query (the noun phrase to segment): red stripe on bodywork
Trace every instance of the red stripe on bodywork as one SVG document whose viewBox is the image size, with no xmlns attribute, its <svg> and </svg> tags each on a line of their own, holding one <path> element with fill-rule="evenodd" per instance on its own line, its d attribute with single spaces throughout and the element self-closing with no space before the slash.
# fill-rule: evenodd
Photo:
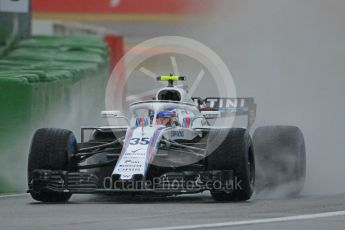
<svg viewBox="0 0 345 230">
<path fill-rule="evenodd" d="M 163 128 L 160 128 L 156 130 L 150 144 L 149 153 L 149 158 L 148 163 L 151 163 L 152 159 L 152 156 L 156 140 L 160 131 Z"/>
<path fill-rule="evenodd" d="M 186 120 L 186 128 L 189 128 L 190 126 L 190 117 L 187 117 Z"/>
</svg>

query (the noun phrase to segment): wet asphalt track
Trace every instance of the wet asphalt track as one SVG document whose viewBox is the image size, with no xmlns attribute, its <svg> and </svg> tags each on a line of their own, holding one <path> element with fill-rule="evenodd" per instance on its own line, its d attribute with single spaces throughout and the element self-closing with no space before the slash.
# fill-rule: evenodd
<svg viewBox="0 0 345 230">
<path fill-rule="evenodd" d="M 273 199 L 255 198 L 251 201 L 240 203 L 217 203 L 212 200 L 208 193 L 161 199 L 128 199 L 91 195 L 74 195 L 68 204 L 46 204 L 35 202 L 27 195 L 8 197 L 0 197 L 0 230 L 16 230 L 23 229 L 27 230 L 50 229 L 72 230 L 77 229 L 88 230 L 103 229 L 101 230 L 154 228 L 173 227 L 169 229 L 184 229 L 188 226 L 192 226 L 196 229 L 204 229 L 205 224 L 210 224 L 207 229 L 304 229 L 345 229 L 345 212 L 338 212 L 345 210 L 345 195 L 323 196 L 308 196 L 291 199 Z M 259 223 L 264 220 L 269 223 Z M 250 220 L 260 220 L 252 222 Z M 284 218 L 294 216 L 291 218 Z"/>
</svg>

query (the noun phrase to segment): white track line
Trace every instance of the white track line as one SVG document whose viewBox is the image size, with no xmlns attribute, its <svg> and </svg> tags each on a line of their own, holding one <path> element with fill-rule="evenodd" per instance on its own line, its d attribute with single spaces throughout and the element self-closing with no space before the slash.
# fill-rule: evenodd
<svg viewBox="0 0 345 230">
<path fill-rule="evenodd" d="M 292 216 L 274 218 L 258 219 L 253 220 L 237 221 L 230 222 L 216 223 L 210 224 L 188 225 L 183 226 L 167 227 L 153 228 L 141 229 L 136 229 L 139 230 L 173 230 L 190 229 L 211 228 L 227 227 L 238 226 L 248 225 L 261 224 L 271 223 L 282 222 L 290 221 L 303 220 L 315 219 L 322 218 L 338 216 L 343 216 L 345 215 L 345 211 L 338 211 L 334 212 L 330 212 L 322 213 L 311 214 Z"/>
<path fill-rule="evenodd" d="M 16 197 L 25 196 L 28 194 L 26 193 L 20 193 L 18 194 L 14 194 L 0 195 L 0 198 L 5 198 Z"/>
</svg>

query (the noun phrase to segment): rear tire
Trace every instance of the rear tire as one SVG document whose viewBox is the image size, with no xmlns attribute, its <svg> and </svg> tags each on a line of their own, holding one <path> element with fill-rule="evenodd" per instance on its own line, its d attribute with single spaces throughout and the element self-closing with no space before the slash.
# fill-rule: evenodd
<svg viewBox="0 0 345 230">
<path fill-rule="evenodd" d="M 56 192 L 43 190 L 37 191 L 32 190 L 32 183 L 31 183 L 33 171 L 37 169 L 57 170 L 72 171 L 76 171 L 77 164 L 71 160 L 71 156 L 77 151 L 77 144 L 76 139 L 72 132 L 64 129 L 44 128 L 36 131 L 33 137 L 30 150 L 28 162 L 28 181 L 31 197 L 36 200 L 43 202 L 66 202 L 71 198 L 71 193 Z"/>
<path fill-rule="evenodd" d="M 255 179 L 255 164 L 254 153 L 251 138 L 247 130 L 240 128 L 212 130 L 211 129 L 208 142 L 208 150 L 210 145 L 215 147 L 214 151 L 207 157 L 208 170 L 233 170 L 234 174 L 234 186 L 232 190 L 224 191 L 211 190 L 212 197 L 217 201 L 245 201 L 251 198 L 254 189 Z M 236 186 L 236 182 L 239 182 L 239 187 Z M 220 146 L 216 147 L 215 144 Z"/>
<path fill-rule="evenodd" d="M 304 185 L 306 173 L 306 155 L 304 138 L 302 132 L 298 127 L 290 126 L 266 126 L 257 128 L 254 133 L 253 138 L 254 149 L 255 149 L 257 160 L 257 183 L 256 190 L 259 194 L 262 191 L 273 190 L 278 188 L 282 188 L 283 194 L 287 196 L 297 196 L 302 190 Z"/>
</svg>

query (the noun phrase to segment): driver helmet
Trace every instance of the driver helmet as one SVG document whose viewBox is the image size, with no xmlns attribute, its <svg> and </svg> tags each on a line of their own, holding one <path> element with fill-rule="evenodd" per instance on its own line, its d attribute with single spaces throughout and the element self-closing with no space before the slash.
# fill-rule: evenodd
<svg viewBox="0 0 345 230">
<path fill-rule="evenodd" d="M 166 109 L 168 110 L 164 110 L 158 113 L 156 118 L 157 124 L 168 126 L 172 126 L 173 122 L 175 121 L 176 115 L 176 110 L 174 109 Z"/>
</svg>

